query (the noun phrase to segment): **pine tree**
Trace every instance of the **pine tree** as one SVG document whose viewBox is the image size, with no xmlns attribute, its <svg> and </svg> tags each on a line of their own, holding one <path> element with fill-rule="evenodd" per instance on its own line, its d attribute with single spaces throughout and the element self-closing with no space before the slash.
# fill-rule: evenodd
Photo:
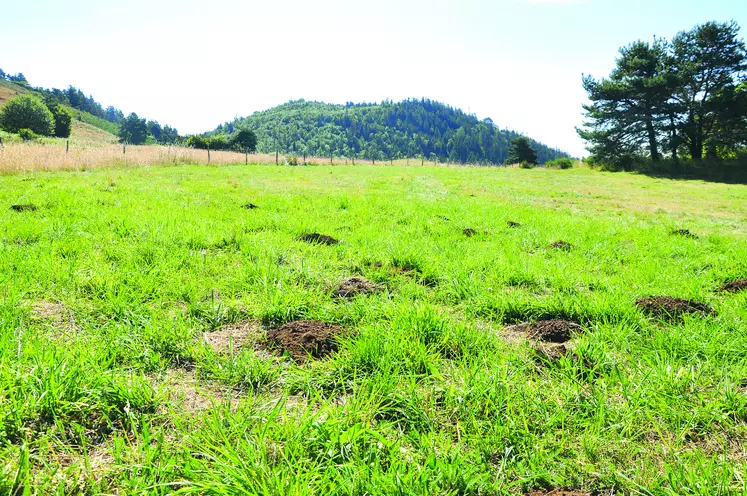
<svg viewBox="0 0 747 496">
<path fill-rule="evenodd" d="M 509 153 L 506 163 L 511 164 L 516 164 L 527 163 L 532 165 L 536 165 L 538 160 L 536 152 L 532 147 L 528 139 L 524 137 L 514 138 L 511 142 L 512 146 Z"/>
</svg>

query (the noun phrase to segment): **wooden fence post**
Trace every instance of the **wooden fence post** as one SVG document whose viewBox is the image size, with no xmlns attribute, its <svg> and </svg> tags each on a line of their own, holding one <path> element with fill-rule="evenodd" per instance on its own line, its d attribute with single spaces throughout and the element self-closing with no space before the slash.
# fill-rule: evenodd
<svg viewBox="0 0 747 496">
<path fill-rule="evenodd" d="M 69 149 L 69 140 L 66 140 L 66 154 L 68 153 Z"/>
<path fill-rule="evenodd" d="M 210 149 L 208 146 L 207 150 L 208 158 L 208 164 L 210 163 L 211 159 L 210 153 Z"/>
<path fill-rule="evenodd" d="M 276 165 L 279 165 L 279 153 L 277 149 L 276 150 Z"/>
<path fill-rule="evenodd" d="M 245 148 L 245 165 L 248 165 L 248 148 Z"/>
</svg>

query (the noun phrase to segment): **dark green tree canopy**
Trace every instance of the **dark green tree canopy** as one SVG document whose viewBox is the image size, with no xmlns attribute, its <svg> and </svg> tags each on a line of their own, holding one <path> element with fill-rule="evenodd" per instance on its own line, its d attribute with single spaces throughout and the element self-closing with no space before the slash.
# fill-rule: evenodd
<svg viewBox="0 0 747 496">
<path fill-rule="evenodd" d="M 507 159 L 511 140 L 521 135 L 495 126 L 491 120 L 480 120 L 448 105 L 426 99 L 414 99 L 395 103 L 388 101 L 377 104 L 366 103 L 338 105 L 298 100 L 221 125 L 210 135 L 221 135 L 239 129 L 252 129 L 257 135 L 257 149 L 262 153 L 292 153 L 300 155 L 349 157 L 380 161 L 403 157 L 466 163 L 501 164 Z M 558 150 L 530 140 L 537 153 L 539 163 L 568 155 Z"/>
<path fill-rule="evenodd" d="M 54 129 L 54 117 L 42 100 L 30 94 L 21 94 L 12 98 L 0 111 L 0 128 L 8 132 L 17 133 L 22 129 L 28 129 L 39 135 L 46 136 L 51 135 Z"/>
<path fill-rule="evenodd" d="M 146 120 L 139 118 L 136 113 L 130 113 L 120 124 L 118 135 L 121 143 L 127 143 L 135 145 L 144 144 L 148 138 L 148 130 Z"/>
<path fill-rule="evenodd" d="M 536 152 L 532 147 L 528 139 L 524 137 L 520 137 L 512 140 L 511 144 L 512 144 L 507 161 L 507 163 L 512 164 L 529 163 L 527 164 L 536 165 L 538 161 Z"/>
<path fill-rule="evenodd" d="M 648 43 L 639 41 L 621 49 L 615 68 L 609 77 L 598 80 L 584 75 L 583 84 L 591 102 L 584 106 L 587 118 L 578 133 L 586 141 L 593 160 L 626 168 L 646 160 L 657 162 L 663 157 L 671 158 L 676 164 L 681 157 L 700 161 L 706 152 L 713 159 L 720 160 L 744 146 L 742 138 L 747 111 L 742 104 L 744 96 L 742 86 L 747 68 L 747 52 L 744 41 L 738 38 L 739 27 L 735 22 L 725 23 L 710 22 L 677 34 L 671 43 L 661 39 Z"/>
<path fill-rule="evenodd" d="M 232 136 L 231 140 L 235 148 L 236 148 L 242 151 L 253 152 L 256 150 L 257 144 L 257 137 L 255 132 L 249 129 L 240 129 Z"/>
</svg>

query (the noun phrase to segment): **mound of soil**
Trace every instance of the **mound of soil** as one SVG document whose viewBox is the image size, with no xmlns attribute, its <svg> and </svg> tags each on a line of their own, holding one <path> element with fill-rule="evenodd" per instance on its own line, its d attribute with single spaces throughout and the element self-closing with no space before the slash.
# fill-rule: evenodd
<svg viewBox="0 0 747 496">
<path fill-rule="evenodd" d="M 742 291 L 747 290 L 747 279 L 742 279 L 738 280 L 731 281 L 723 285 L 719 289 L 719 291 L 728 292 L 738 292 Z"/>
<path fill-rule="evenodd" d="M 258 206 L 250 202 L 243 206 L 243 208 L 251 210 L 251 209 L 255 209 L 259 208 Z"/>
<path fill-rule="evenodd" d="M 11 210 L 13 210 L 17 212 L 32 211 L 37 211 L 38 207 L 32 204 L 18 204 L 10 206 Z"/>
<path fill-rule="evenodd" d="M 463 234 L 468 237 L 471 237 L 477 235 L 477 231 L 474 229 L 470 228 L 466 228 L 463 230 Z"/>
<path fill-rule="evenodd" d="M 698 236 L 692 233 L 687 229 L 679 229 L 671 231 L 671 234 L 674 235 L 690 238 L 694 239 L 699 237 Z"/>
<path fill-rule="evenodd" d="M 346 298 L 355 296 L 359 294 L 369 294 L 381 291 L 383 287 L 361 277 L 352 277 L 342 280 L 335 291 L 334 296 Z"/>
<path fill-rule="evenodd" d="M 517 222 L 511 221 L 507 221 L 507 226 L 511 228 L 516 228 L 521 227 L 521 224 Z"/>
<path fill-rule="evenodd" d="M 696 301 L 666 296 L 659 296 L 655 297 L 638 298 L 635 303 L 637 307 L 645 313 L 651 316 L 667 317 L 674 318 L 687 314 L 714 315 L 715 311 L 708 305 L 704 303 Z"/>
<path fill-rule="evenodd" d="M 528 325 L 528 338 L 540 341 L 554 343 L 564 343 L 570 340 L 573 333 L 579 333 L 583 331 L 582 327 L 576 323 L 564 320 L 554 319 L 556 320 L 547 320 L 534 322 Z"/>
<path fill-rule="evenodd" d="M 562 344 L 566 343 L 571 340 L 573 334 L 583 332 L 583 328 L 578 324 L 574 322 L 558 319 L 544 320 L 529 323 L 519 324 L 506 328 L 512 335 L 522 335 L 535 342 Z"/>
<path fill-rule="evenodd" d="M 570 251 L 574 247 L 571 243 L 561 240 L 551 243 L 550 246 L 551 248 L 566 251 Z"/>
<path fill-rule="evenodd" d="M 314 244 L 335 245 L 340 242 L 336 239 L 327 235 L 316 233 L 309 233 L 302 235 L 299 239 L 306 242 Z"/>
<path fill-rule="evenodd" d="M 299 363 L 303 363 L 310 357 L 317 359 L 322 358 L 336 351 L 338 347 L 336 337 L 342 333 L 342 327 L 321 321 L 308 321 L 304 320 L 289 322 L 278 328 L 269 330 L 267 334 L 269 345 L 281 353 L 286 353 Z"/>
</svg>

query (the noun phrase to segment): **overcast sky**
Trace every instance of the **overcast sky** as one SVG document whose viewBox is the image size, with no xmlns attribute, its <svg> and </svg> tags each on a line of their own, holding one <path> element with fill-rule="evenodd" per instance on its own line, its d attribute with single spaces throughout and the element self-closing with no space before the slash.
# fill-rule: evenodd
<svg viewBox="0 0 747 496">
<path fill-rule="evenodd" d="M 708 20 L 735 21 L 747 27 L 747 0 L 381 0 L 371 3 L 337 0 L 212 1 L 176 0 L 80 1 L 36 0 L 7 2 L 0 16 L 0 67 L 7 72 L 23 72 L 32 85 L 62 88 L 72 84 L 102 103 L 177 127 L 182 134 L 207 131 L 226 121 L 299 98 L 337 103 L 425 97 L 441 101 L 579 156 L 584 153 L 584 145 L 573 129 L 580 124 L 585 93 L 581 87 L 581 73 L 602 77 L 610 72 L 619 47 L 638 39 L 651 40 L 654 35 L 670 38 L 677 32 Z"/>
</svg>

